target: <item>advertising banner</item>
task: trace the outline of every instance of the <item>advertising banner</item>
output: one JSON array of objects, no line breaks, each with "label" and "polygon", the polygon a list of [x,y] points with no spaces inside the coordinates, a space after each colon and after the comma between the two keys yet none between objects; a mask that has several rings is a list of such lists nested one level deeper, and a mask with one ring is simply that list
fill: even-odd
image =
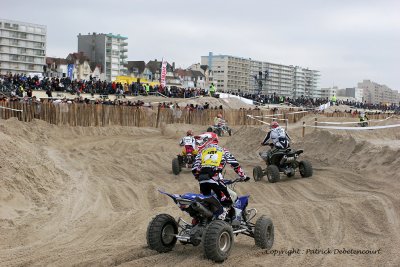
[{"label": "advertising banner", "polygon": [[166,66],[167,68],[167,62],[163,60],[162,62],[161,69],[161,79],[160,83],[163,88],[166,86],[166,77],[167,71]]}]

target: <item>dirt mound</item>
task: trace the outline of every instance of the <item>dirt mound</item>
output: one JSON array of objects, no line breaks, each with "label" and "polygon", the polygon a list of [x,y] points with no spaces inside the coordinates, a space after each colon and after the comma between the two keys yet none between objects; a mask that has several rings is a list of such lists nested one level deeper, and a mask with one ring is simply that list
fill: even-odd
[{"label": "dirt mound", "polygon": [[[2,159],[0,166],[0,266],[63,266],[67,265],[92,266],[198,266],[211,264],[203,256],[201,248],[178,244],[171,253],[159,254],[146,248],[145,234],[148,222],[155,214],[166,213],[187,218],[170,199],[158,193],[156,189],[163,189],[171,193],[198,192],[198,185],[188,169],[183,169],[179,176],[172,175],[171,160],[180,152],[179,139],[189,127],[197,133],[202,132],[204,127],[184,125],[161,125],[160,129],[121,127],[58,127],[39,121],[24,123],[14,120],[0,121],[0,155]],[[384,143],[400,139],[396,128],[384,130],[384,135],[374,132],[331,131],[307,129],[306,138],[301,137],[301,123],[289,125],[294,147],[306,150],[301,156],[310,160],[314,168],[314,177],[285,179],[275,184],[251,181],[237,186],[238,194],[251,194],[250,206],[272,218],[275,225],[275,243],[273,249],[282,250],[299,249],[299,254],[275,256],[257,248],[252,239],[239,235],[230,256],[222,266],[297,266],[301,265],[322,266],[342,265],[361,266],[371,265],[398,266],[400,262],[398,249],[400,242],[399,157],[400,147]],[[221,141],[244,166],[245,171],[250,175],[254,166],[263,164],[257,153],[263,149],[259,145],[266,133],[262,127],[235,127],[233,137],[222,137]],[[313,249],[345,249],[381,250],[381,254],[361,255],[308,253]],[[234,173],[228,166],[227,177],[233,177]],[[312,123],[313,117],[306,117],[307,123]]]}]

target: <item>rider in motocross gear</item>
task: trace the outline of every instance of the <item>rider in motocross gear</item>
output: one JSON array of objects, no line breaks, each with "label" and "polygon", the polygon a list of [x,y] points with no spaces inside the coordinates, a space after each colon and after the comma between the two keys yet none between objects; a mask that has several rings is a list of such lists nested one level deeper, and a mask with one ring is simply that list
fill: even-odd
[{"label": "rider in motocross gear", "polygon": [[198,151],[201,151],[204,147],[213,142],[213,138],[214,134],[213,132],[206,132],[204,133],[196,136],[195,135],[196,143],[198,146]]},{"label": "rider in motocross gear", "polygon": [[[261,143],[262,146],[270,145],[271,149],[268,151],[260,152],[260,156],[266,161],[267,158],[275,152],[279,150],[280,149],[285,149],[289,147],[290,145],[289,141],[291,140],[291,139],[284,129],[280,127],[278,122],[274,121],[270,124],[271,129],[267,134],[263,141]],[[269,143],[270,140],[273,143]]]},{"label": "rider in motocross gear", "polygon": [[368,121],[369,119],[365,113],[360,113],[359,118],[360,122]]},{"label": "rider in motocross gear", "polygon": [[214,133],[205,133],[206,137],[205,138],[207,139],[196,157],[193,165],[192,172],[199,183],[200,187],[200,192],[204,195],[211,195],[211,190],[215,193],[217,198],[223,207],[223,209],[218,217],[219,219],[224,220],[229,211],[230,208],[233,203],[230,195],[225,184],[223,183],[222,171],[228,162],[234,170],[239,176],[241,180],[246,181],[249,179],[245,174],[239,163],[231,153],[227,149],[223,148],[218,145],[218,135]]},{"label": "rider in motocross gear", "polygon": [[221,113],[219,113],[214,119],[214,124],[213,126],[214,130],[212,130],[220,136],[227,132],[229,135],[230,137],[232,133],[230,128],[229,128],[225,119],[224,120]]},{"label": "rider in motocross gear", "polygon": [[214,126],[217,127],[225,122],[223,118],[221,113],[219,113],[214,119]]},{"label": "rider in motocross gear", "polygon": [[193,137],[193,132],[192,130],[188,130],[187,133],[187,135],[180,140],[180,146],[183,146],[182,153],[183,157],[184,155],[185,157],[188,146],[191,147],[192,153],[193,155],[197,155],[196,142],[196,140],[194,136]]}]

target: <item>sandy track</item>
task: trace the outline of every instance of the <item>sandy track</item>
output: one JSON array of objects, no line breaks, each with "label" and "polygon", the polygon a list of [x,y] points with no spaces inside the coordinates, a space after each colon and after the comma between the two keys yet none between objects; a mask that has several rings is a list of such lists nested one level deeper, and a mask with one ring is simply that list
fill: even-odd
[{"label": "sandy track", "polygon": [[[178,177],[171,173],[171,159],[180,151],[176,143],[187,127],[180,125],[166,127],[162,132],[156,129],[138,128],[85,128],[55,127],[42,122],[26,124],[13,120],[0,121],[1,168],[0,193],[0,266],[111,266],[115,265],[132,266],[196,266],[213,264],[204,258],[200,247],[178,245],[169,254],[159,254],[146,248],[145,231],[150,218],[159,213],[168,213],[174,216],[186,216],[176,208],[171,200],[157,192],[158,187],[174,193],[197,191],[198,186],[188,170],[184,170]],[[331,266],[335,265],[350,266],[399,266],[400,258],[397,249],[400,244],[399,206],[400,176],[399,147],[387,147],[385,141],[400,138],[395,130],[385,131],[385,138],[369,133],[331,133],[324,131],[310,131],[305,140],[300,138],[301,129],[293,128],[294,146],[305,148],[304,158],[311,160],[314,167],[314,177],[306,179],[285,179],[275,184],[249,182],[236,186],[239,194],[251,193],[250,206],[273,219],[276,231],[274,249],[300,249],[302,254],[274,256],[256,247],[249,237],[239,236],[230,257],[222,266]],[[264,133],[255,127],[241,127],[233,136],[222,141],[244,165],[249,176],[254,166],[262,164],[257,153]],[[381,249],[380,255],[310,255],[306,249]],[[203,127],[193,127],[198,133]],[[229,169],[228,177],[234,173]]]}]

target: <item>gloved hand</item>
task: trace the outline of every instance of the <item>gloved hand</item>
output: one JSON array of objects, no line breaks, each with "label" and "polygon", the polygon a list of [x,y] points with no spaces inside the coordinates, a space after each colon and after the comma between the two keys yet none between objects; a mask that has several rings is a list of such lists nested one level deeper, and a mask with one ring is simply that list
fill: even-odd
[{"label": "gloved hand", "polygon": [[199,178],[199,173],[200,172],[197,171],[193,172],[193,174],[196,180],[200,179]]},{"label": "gloved hand", "polygon": [[240,179],[242,182],[246,182],[250,180],[250,177],[240,177]]}]

